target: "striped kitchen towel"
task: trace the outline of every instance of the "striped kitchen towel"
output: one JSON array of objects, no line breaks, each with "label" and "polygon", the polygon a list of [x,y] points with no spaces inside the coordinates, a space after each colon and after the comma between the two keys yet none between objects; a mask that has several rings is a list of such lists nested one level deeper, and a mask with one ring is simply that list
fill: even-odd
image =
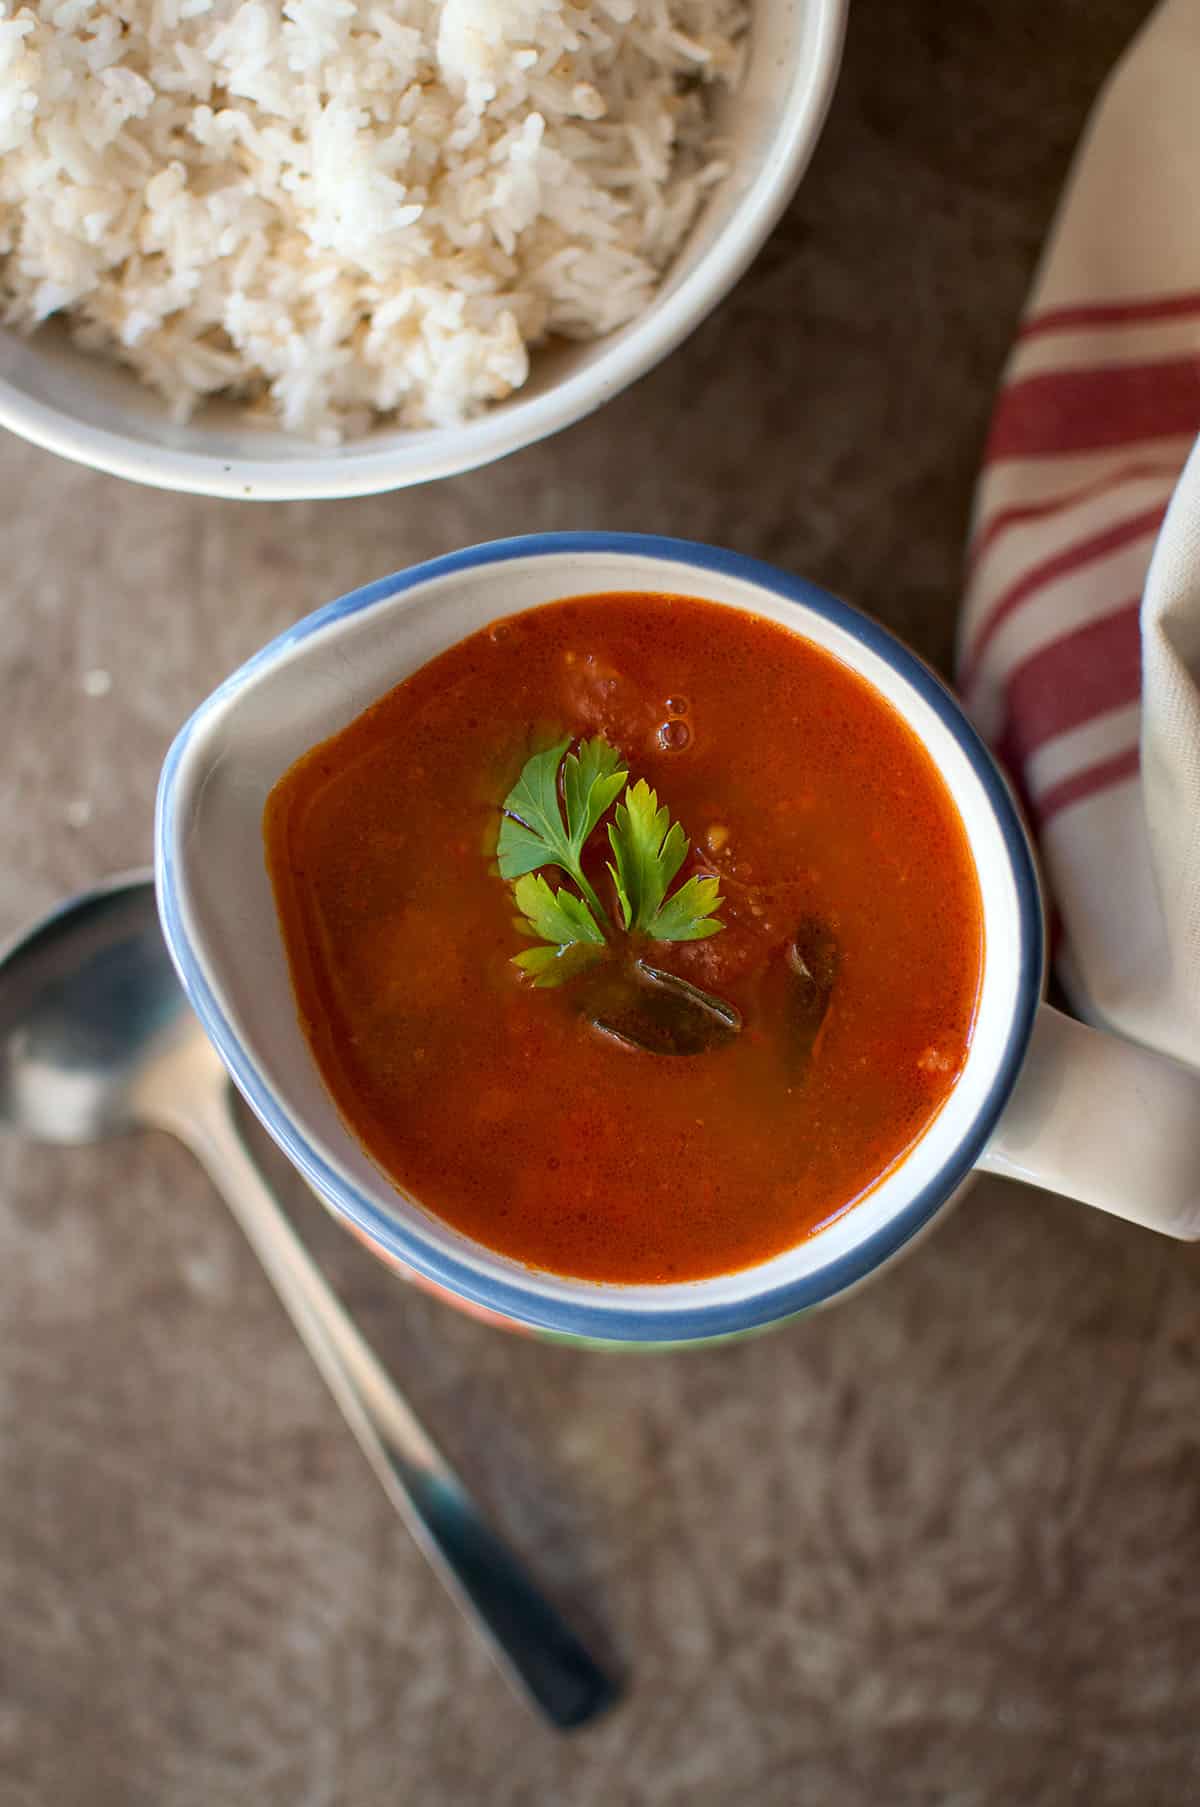
[{"label": "striped kitchen towel", "polygon": [[1074,167],[998,399],[975,502],[958,675],[968,708],[1016,781],[1037,837],[1058,918],[1058,971],[1079,1013],[1200,1065],[1200,448],[1200,270],[1200,0],[1164,0],[1118,67],[1097,105]]}]

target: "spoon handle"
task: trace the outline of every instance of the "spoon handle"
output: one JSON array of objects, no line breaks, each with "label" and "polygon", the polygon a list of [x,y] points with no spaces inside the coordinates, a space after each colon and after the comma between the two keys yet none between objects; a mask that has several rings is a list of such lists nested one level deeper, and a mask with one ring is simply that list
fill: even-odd
[{"label": "spoon handle", "polygon": [[557,1728],[565,1731],[588,1721],[615,1700],[616,1688],[496,1534],[336,1298],[265,1183],[244,1144],[232,1112],[232,1090],[226,1085],[192,1089],[185,1106],[177,1103],[174,1126],[197,1155],[233,1211],[385,1491],[433,1567],[467,1616],[476,1621],[505,1677]]}]

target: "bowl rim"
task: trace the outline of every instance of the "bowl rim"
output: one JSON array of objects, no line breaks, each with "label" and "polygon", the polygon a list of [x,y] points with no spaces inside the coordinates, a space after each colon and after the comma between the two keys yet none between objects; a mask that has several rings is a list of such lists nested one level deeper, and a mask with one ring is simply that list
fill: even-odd
[{"label": "bowl rim", "polygon": [[460,428],[414,433],[412,443],[373,448],[369,439],[333,454],[314,452],[284,459],[200,452],[152,444],[81,420],[0,377],[0,425],[41,448],[113,476],[172,491],[240,500],[302,500],[343,499],[384,493],[476,469],[530,445],[582,419],[638,379],[676,348],[729,292],[757,254],[789,202],[810,159],[826,117],[838,75],[849,0],[802,0],[815,14],[807,79],[793,91],[768,155],[736,211],[692,272],[669,295],[653,301],[619,338],[601,349],[589,367],[538,395],[517,399],[505,412],[489,411]]},{"label": "bowl rim", "polygon": [[[475,1305],[527,1326],[578,1339],[643,1344],[698,1341],[739,1334],[815,1308],[860,1283],[928,1225],[973,1170],[1016,1083],[1042,992],[1046,946],[1042,894],[1030,842],[1007,781],[953,694],[933,670],[880,623],[820,587],[748,556],[665,536],[602,532],[572,532],[524,536],[478,545],[419,564],[349,593],[304,618],[263,647],[203,702],[181,729],[166,755],[157,796],[155,835],[156,880],[163,931],[185,992],[243,1096],[274,1139],[339,1217],[381,1255]],[[657,1309],[620,1304],[621,1286],[597,1284],[595,1302],[558,1298],[479,1271],[425,1241],[418,1231],[389,1212],[332,1165],[274,1095],[211,988],[186,926],[176,849],[181,845],[180,769],[195,738],[260,672],[316,633],[364,610],[384,605],[436,579],[511,560],[596,553],[648,558],[740,579],[832,622],[877,655],[913,687],[956,741],[980,786],[1002,842],[1016,894],[1017,937],[1013,1012],[987,1093],[933,1177],[869,1237],[829,1263],[740,1299],[702,1301]]]}]

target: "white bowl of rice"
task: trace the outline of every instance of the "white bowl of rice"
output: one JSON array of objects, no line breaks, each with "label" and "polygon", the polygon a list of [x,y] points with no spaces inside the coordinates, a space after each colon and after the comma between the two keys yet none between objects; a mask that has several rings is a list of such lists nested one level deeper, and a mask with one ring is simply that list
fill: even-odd
[{"label": "white bowl of rice", "polygon": [[846,0],[285,0],[35,0],[0,6],[0,424],[46,448],[116,475],[180,491],[268,499],[356,496],[399,488],[480,466],[569,425],[630,383],[677,345],[738,279],[787,203],[813,150],[836,78]]}]

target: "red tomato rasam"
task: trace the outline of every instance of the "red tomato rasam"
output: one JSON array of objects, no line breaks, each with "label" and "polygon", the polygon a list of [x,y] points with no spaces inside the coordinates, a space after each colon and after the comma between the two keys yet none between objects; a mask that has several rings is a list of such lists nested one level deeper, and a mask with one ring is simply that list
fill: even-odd
[{"label": "red tomato rasam", "polygon": [[[303,757],[273,788],[265,814],[266,851],[302,1026],[325,1082],[351,1132],[396,1185],[467,1235],[527,1265],[604,1282],[670,1282],[734,1271],[790,1248],[851,1207],[899,1160],[935,1117],[963,1068],[984,959],[980,891],[966,835],[946,787],[922,745],[892,707],[858,675],[803,637],[765,620],[693,598],[625,593],[571,599],[496,622],[421,668],[341,732]],[[603,1034],[581,1009],[577,984],[536,990],[512,963],[522,948],[511,891],[494,863],[501,804],[533,751],[567,735],[604,736],[682,825],[692,845],[677,882],[696,872],[720,879],[722,933],[695,942],[654,943],[654,963],[733,1004],[744,1026],[729,1044],[691,1057],[650,1053]],[[818,922],[837,949],[836,975],[816,1040],[799,1052],[789,1028],[788,954],[799,924]],[[618,921],[603,825],[586,857],[604,908]]]}]

